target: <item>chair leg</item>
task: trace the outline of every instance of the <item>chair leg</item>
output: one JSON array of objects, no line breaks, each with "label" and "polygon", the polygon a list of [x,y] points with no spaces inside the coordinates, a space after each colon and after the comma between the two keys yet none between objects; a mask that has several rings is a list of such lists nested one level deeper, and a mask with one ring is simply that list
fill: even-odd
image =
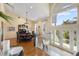
[{"label": "chair leg", "polygon": [[24,54],[23,49],[18,56],[24,56]]}]

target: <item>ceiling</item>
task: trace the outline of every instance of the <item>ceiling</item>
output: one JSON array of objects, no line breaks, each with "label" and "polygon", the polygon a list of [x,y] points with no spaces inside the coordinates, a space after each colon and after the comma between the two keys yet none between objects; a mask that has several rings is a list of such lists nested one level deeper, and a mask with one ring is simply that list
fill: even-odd
[{"label": "ceiling", "polygon": [[54,10],[52,12],[55,14],[65,11],[70,10],[68,9],[72,9],[76,7],[76,4],[72,3],[55,3],[57,4],[53,4],[55,5],[51,7],[55,7],[51,10]]},{"label": "ceiling", "polygon": [[[47,3],[13,3],[9,4],[13,6],[14,7],[6,6],[5,7],[6,10],[14,13],[19,16],[26,17],[29,19],[36,20],[39,18],[44,18],[49,16],[49,4]],[[52,8],[51,6],[52,10],[51,14],[52,12],[52,14],[56,13],[70,9],[75,7],[75,5],[71,3],[52,3]]]},{"label": "ceiling", "polygon": [[[38,20],[36,19],[41,18],[43,18],[49,16],[49,7],[48,3],[13,3],[15,4],[11,4],[14,8],[7,6],[5,6],[5,9],[10,11],[11,12],[15,13],[15,14],[20,16],[27,17],[30,19]],[[26,12],[27,12],[27,13],[26,14]]]}]

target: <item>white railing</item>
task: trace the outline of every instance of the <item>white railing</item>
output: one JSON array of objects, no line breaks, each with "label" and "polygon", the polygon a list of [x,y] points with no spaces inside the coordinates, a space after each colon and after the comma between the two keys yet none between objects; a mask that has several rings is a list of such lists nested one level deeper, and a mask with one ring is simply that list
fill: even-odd
[{"label": "white railing", "polygon": [[[59,42],[56,42],[56,43],[54,42],[54,44],[56,44],[59,43],[59,47],[63,48],[71,52],[74,53],[74,51],[77,52],[79,51],[79,29],[77,24],[69,24],[69,25],[56,26],[52,28],[54,33],[51,34],[54,34],[53,37],[52,41],[55,41],[56,39],[59,40]],[[65,31],[69,32],[69,44],[64,43],[64,35],[63,35]],[[77,41],[76,41],[76,46],[75,46],[74,39],[76,37]],[[59,31],[59,33],[56,33],[56,30]],[[76,32],[76,34],[74,32]],[[60,37],[60,38],[59,38]],[[77,47],[77,48],[76,48]]]}]

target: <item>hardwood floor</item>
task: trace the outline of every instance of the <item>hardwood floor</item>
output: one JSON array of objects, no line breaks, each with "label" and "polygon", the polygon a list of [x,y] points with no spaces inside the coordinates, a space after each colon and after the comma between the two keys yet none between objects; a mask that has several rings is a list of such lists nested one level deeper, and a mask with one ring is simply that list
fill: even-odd
[{"label": "hardwood floor", "polygon": [[44,51],[38,48],[35,48],[33,42],[34,40],[32,38],[32,41],[24,42],[17,43],[16,39],[11,39],[10,38],[11,46],[22,46],[24,50],[24,56],[48,56],[48,54]]}]

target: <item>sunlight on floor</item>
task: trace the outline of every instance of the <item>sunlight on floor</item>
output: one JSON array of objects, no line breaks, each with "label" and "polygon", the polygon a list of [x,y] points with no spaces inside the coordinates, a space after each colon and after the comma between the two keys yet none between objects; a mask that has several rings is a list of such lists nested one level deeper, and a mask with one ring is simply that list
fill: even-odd
[{"label": "sunlight on floor", "polygon": [[48,50],[48,54],[51,56],[71,56],[73,55],[69,53],[60,49],[55,47],[49,46]]}]

